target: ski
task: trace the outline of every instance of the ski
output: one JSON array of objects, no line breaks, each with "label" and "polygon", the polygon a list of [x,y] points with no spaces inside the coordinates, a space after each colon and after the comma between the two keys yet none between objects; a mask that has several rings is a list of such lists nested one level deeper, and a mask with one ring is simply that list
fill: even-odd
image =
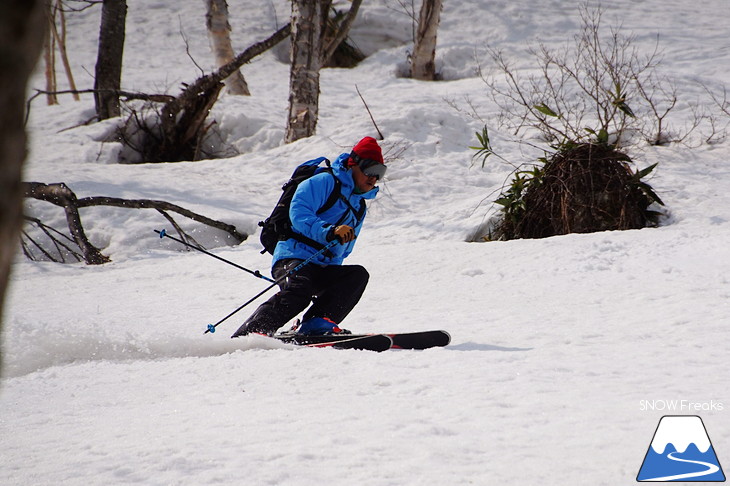
[{"label": "ski", "polygon": [[422,331],[402,333],[387,334],[393,341],[392,349],[416,349],[420,350],[435,347],[443,347],[448,345],[451,341],[451,337],[449,333],[443,330],[431,330],[429,331]]},{"label": "ski", "polygon": [[325,348],[330,347],[336,349],[348,349],[365,350],[379,352],[385,351],[391,348],[393,341],[389,336],[381,334],[354,335],[350,334],[309,336],[294,334],[280,334],[273,337],[283,342],[309,347]]},{"label": "ski", "polygon": [[447,346],[450,342],[451,338],[448,332],[441,330],[424,331],[397,333],[365,334],[338,334],[309,336],[300,334],[284,333],[276,335],[274,337],[285,342],[316,347],[321,344],[327,346],[337,347],[332,343],[344,343],[351,340],[357,340],[375,336],[386,336],[392,341],[392,345],[388,348],[397,349],[413,349],[420,350],[435,347],[440,347]]}]

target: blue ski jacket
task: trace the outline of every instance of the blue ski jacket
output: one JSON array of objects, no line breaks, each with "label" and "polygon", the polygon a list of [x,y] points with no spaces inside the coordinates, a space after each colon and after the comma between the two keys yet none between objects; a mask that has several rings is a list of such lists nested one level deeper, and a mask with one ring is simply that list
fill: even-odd
[{"label": "blue ski jacket", "polygon": [[[345,165],[351,153],[342,153],[331,165],[333,172],[324,171],[325,169],[299,184],[291,202],[289,214],[294,231],[324,245],[328,243],[326,238],[329,231],[335,226],[346,224],[354,228],[356,237],[359,233],[366,215],[364,200],[374,199],[377,194],[378,186],[365,193],[358,194],[351,173]],[[273,255],[272,266],[279,260],[288,259],[306,260],[319,250],[293,238],[278,242]],[[343,260],[353,251],[356,239],[346,244],[337,244],[330,248],[330,256],[320,255],[311,263],[321,265],[341,265]],[[325,203],[335,187],[333,175],[341,181],[341,196],[333,206],[320,214],[316,213]],[[362,214],[358,220],[357,213],[362,206]]]}]

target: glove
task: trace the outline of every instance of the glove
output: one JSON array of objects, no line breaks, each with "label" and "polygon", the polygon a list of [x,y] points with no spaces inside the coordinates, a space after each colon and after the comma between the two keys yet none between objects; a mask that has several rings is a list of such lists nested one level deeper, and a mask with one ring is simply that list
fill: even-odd
[{"label": "glove", "polygon": [[330,230],[330,231],[327,237],[327,241],[331,241],[336,238],[337,238],[341,244],[349,243],[355,239],[355,233],[353,228],[347,225],[340,225]]}]

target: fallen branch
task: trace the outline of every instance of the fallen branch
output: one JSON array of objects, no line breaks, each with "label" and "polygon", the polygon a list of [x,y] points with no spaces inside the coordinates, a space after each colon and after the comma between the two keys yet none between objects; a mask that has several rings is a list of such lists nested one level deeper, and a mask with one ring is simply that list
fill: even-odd
[{"label": "fallen branch", "polygon": [[[138,100],[147,102],[144,109],[153,109],[153,114],[148,121],[145,116],[139,117],[134,109],[120,130],[119,137],[123,145],[130,148],[138,155],[141,162],[171,162],[197,160],[202,152],[202,141],[211,125],[205,121],[218,98],[223,81],[253,59],[289,37],[292,25],[288,23],[265,39],[252,45],[235,57],[232,61],[209,74],[202,76],[190,84],[184,82],[182,91],[178,96],[138,93],[119,90],[97,90],[93,89],[54,91],[37,90],[26,102],[26,125],[29,117],[31,103],[37,97],[44,94],[85,94],[112,93],[126,101]],[[154,104],[161,104],[159,108]]]},{"label": "fallen branch", "polygon": [[87,89],[79,90],[75,89],[69,90],[51,91],[35,89],[35,94],[30,97],[26,102],[26,112],[25,123],[27,123],[30,112],[31,104],[37,96],[46,95],[73,94],[73,95],[105,93],[112,92],[126,101],[137,100],[161,103],[167,103],[175,100],[175,96],[164,94],[151,94],[135,92],[131,92],[122,90],[107,90]]},{"label": "fallen branch", "polygon": [[[135,209],[154,209],[161,213],[176,229],[182,238],[186,240],[192,240],[190,236],[186,234],[168,213],[173,212],[200,223],[224,231],[234,238],[237,244],[243,242],[248,235],[241,233],[232,225],[212,219],[168,202],[159,200],[139,199],[132,200],[112,197],[98,196],[78,198],[72,190],[63,183],[48,184],[36,182],[28,182],[23,184],[25,196],[48,202],[63,208],[66,213],[66,219],[73,242],[78,246],[84,261],[88,264],[103,264],[111,260],[89,241],[84,231],[80,216],[79,209],[93,206],[108,206]],[[29,239],[35,246],[39,246],[36,241]],[[57,240],[52,238],[58,250]],[[33,220],[37,224],[42,225],[41,221]]]},{"label": "fallen branch", "polygon": [[83,261],[83,257],[66,243],[63,242],[59,237],[72,244],[75,243],[71,238],[52,227],[46,225],[38,219],[27,216],[23,216],[25,220],[40,229],[53,244],[60,259],[56,258],[29,234],[24,229],[22,232],[21,245],[24,253],[28,259],[35,261],[36,259],[32,251],[26,243],[25,239],[31,243],[49,260],[58,263],[65,263],[66,261],[64,254],[66,253],[75,258],[77,262]]},{"label": "fallen branch", "polygon": [[227,78],[242,66],[288,37],[292,26],[287,24],[268,38],[251,46],[237,56],[233,60],[212,73],[201,77],[191,84],[187,85],[179,96],[165,103],[160,112],[160,137],[154,136],[148,128],[144,131],[153,139],[147,146],[151,148],[143,153],[143,159],[148,162],[171,162],[185,160],[194,160],[204,133],[205,121],[213,107],[223,86],[223,80]]},{"label": "fallen branch", "polygon": [[41,183],[32,182],[26,184],[25,196],[30,197],[48,202],[64,208],[67,222],[71,236],[83,255],[84,261],[88,264],[101,264],[109,262],[111,260],[106,256],[88,240],[82,225],[78,208],[76,195],[63,183],[52,184],[48,185]]}]

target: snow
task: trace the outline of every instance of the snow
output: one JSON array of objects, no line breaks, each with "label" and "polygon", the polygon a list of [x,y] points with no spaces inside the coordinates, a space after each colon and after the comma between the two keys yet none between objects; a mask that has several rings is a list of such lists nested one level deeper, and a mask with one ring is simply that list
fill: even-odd
[{"label": "snow", "polygon": [[[446,81],[430,84],[397,77],[409,49],[410,22],[395,1],[375,0],[365,4],[352,36],[372,55],[357,68],[323,70],[318,135],[283,146],[289,68],[270,52],[243,68],[253,97],[223,96],[212,110],[227,148],[241,153],[225,159],[169,164],[123,165],[112,163],[119,147],[103,140],[115,121],[82,126],[93,114],[93,101],[87,94],[79,103],[64,95],[57,107],[35,99],[30,118],[31,147],[24,180],[67,183],[78,195],[162,199],[228,223],[253,236],[239,246],[226,246],[218,232],[179,219],[213,253],[250,269],[268,270],[269,258],[259,253],[256,223],[268,214],[284,181],[298,163],[322,155],[334,157],[375,131],[355,88],[359,88],[383,134],[390,169],[349,263],[365,265],[372,276],[364,297],[342,326],[355,331],[402,331],[443,328],[453,335],[448,348],[380,353],[294,348],[259,337],[228,339],[255,304],[220,325],[215,335],[202,332],[269,284],[154,234],[152,230],[171,227],[156,211],[94,208],[81,210],[88,236],[113,262],[100,266],[27,261],[20,253],[14,265],[2,332],[3,377],[0,383],[0,485],[131,484],[371,485],[442,484],[625,484],[633,482],[661,415],[701,415],[721,463],[730,463],[728,328],[730,319],[730,143],[634,147],[632,155],[640,169],[659,162],[650,182],[667,205],[667,217],[659,228],[490,243],[467,243],[467,239],[494,214],[493,200],[513,169],[493,157],[482,167],[469,148],[483,124],[452,108],[470,99],[490,125],[495,151],[513,163],[531,163],[536,153],[496,127],[496,110],[476,72],[475,52],[483,63],[485,41],[515,56],[519,69],[532,69],[526,47],[538,40],[557,49],[579,28],[578,1],[445,1],[436,59]],[[605,6],[604,23],[634,33],[641,50],[651,51],[658,36],[663,55],[661,71],[672,79],[682,99],[670,121],[678,128],[692,121],[692,106],[708,103],[703,85],[719,93],[730,78],[727,1],[617,0]],[[126,90],[175,93],[200,72],[185,52],[184,31],[192,58],[207,72],[214,67],[205,31],[203,2],[129,0],[123,79]],[[234,46],[239,51],[270,34],[287,19],[287,1],[229,0]],[[100,14],[98,8],[68,15],[68,48],[78,87],[91,87]],[[41,202],[28,202],[28,212],[61,229],[65,226],[62,210]],[[690,409],[663,410],[642,406],[649,400],[714,405]],[[40,69],[32,87],[44,88]]]}]

